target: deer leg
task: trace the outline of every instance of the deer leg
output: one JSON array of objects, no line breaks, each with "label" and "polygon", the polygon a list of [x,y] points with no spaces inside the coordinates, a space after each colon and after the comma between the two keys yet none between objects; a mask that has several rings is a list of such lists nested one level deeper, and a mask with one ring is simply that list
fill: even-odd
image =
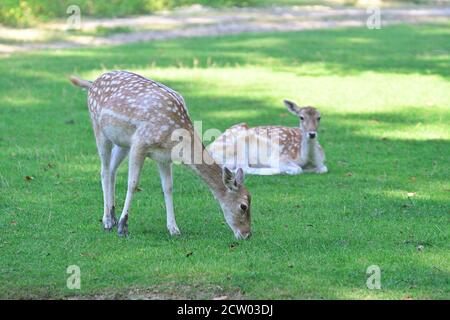
[{"label": "deer leg", "polygon": [[324,165],[322,164],[317,167],[308,168],[304,169],[304,172],[309,173],[316,173],[320,174],[327,173],[328,171],[327,167]]},{"label": "deer leg", "polygon": [[112,155],[110,165],[110,171],[111,179],[110,183],[109,196],[110,197],[109,202],[111,204],[110,213],[113,226],[116,224],[115,209],[115,192],[116,176],[117,170],[120,165],[128,154],[130,148],[123,148],[115,145],[112,150]]},{"label": "deer leg", "polygon": [[244,168],[244,170],[246,174],[261,175],[273,175],[280,174],[281,172],[281,170],[277,168],[269,168],[271,167],[263,168],[259,168],[247,167],[249,168]]},{"label": "deer leg", "polygon": [[171,235],[179,235],[180,232],[177,226],[174,213],[172,192],[173,194],[173,184],[172,167],[172,163],[159,162],[158,164],[161,180],[162,187],[164,194],[166,208],[167,218],[167,229]]},{"label": "deer leg", "polygon": [[251,167],[247,168],[244,169],[245,173],[256,175],[268,175],[287,174],[294,175],[302,173],[303,171],[301,167],[297,165],[289,164],[291,165],[287,165],[278,167],[269,167],[255,168]]},{"label": "deer leg", "polygon": [[315,149],[314,147],[313,164],[309,167],[304,169],[305,172],[308,172],[321,174],[326,173],[328,172],[328,168],[324,165],[325,160],[325,156],[323,150],[320,146],[321,145],[316,145]]},{"label": "deer leg", "polygon": [[98,152],[101,160],[101,177],[102,187],[104,202],[104,212],[102,220],[103,224],[105,230],[110,230],[113,226],[111,215],[112,207],[110,192],[111,179],[110,166],[112,144],[98,129],[96,132],[96,139]]},{"label": "deer leg", "polygon": [[318,154],[318,158],[316,162],[316,168],[315,172],[320,174],[327,173],[328,171],[328,169],[324,163],[325,162],[325,158],[323,150],[320,148],[319,147]]},{"label": "deer leg", "polygon": [[282,167],[281,170],[282,172],[280,173],[283,173],[291,175],[295,175],[303,173],[303,171],[301,167],[295,164],[292,163]]},{"label": "deer leg", "polygon": [[128,216],[130,208],[133,195],[138,185],[140,174],[146,155],[146,150],[142,146],[136,145],[132,145],[129,154],[128,186],[126,198],[124,206],[118,225],[118,232],[119,236],[126,236],[128,233]]},{"label": "deer leg", "polygon": [[320,165],[322,166],[319,166],[316,172],[320,174],[326,173],[328,172],[328,168],[324,165]]}]

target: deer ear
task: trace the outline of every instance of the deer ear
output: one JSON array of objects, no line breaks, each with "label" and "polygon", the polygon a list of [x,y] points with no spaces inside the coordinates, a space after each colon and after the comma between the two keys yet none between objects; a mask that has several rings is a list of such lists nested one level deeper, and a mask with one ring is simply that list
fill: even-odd
[{"label": "deer ear", "polygon": [[239,168],[236,172],[235,177],[235,181],[238,186],[239,186],[243,185],[245,176],[244,172],[242,168]]},{"label": "deer ear", "polygon": [[234,186],[235,178],[234,180],[235,175],[226,167],[223,167],[222,172],[222,179],[224,184],[228,189],[232,190]]},{"label": "deer ear", "polygon": [[244,173],[241,167],[236,172],[236,174],[235,174],[227,168],[225,166],[222,170],[222,177],[224,185],[231,191],[237,191],[239,187],[243,184],[244,180]]},{"label": "deer ear", "polygon": [[300,113],[300,107],[294,102],[288,100],[284,100],[284,103],[288,110],[295,115],[297,115],[297,117]]}]

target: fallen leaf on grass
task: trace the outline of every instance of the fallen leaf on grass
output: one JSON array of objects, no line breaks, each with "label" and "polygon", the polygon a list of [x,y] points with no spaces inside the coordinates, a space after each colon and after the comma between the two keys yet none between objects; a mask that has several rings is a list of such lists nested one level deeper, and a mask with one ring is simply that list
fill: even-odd
[{"label": "fallen leaf on grass", "polygon": [[348,188],[349,186],[349,185],[341,183],[337,183],[339,184],[335,185],[339,188]]},{"label": "fallen leaf on grass", "polygon": [[45,171],[47,171],[51,169],[55,168],[55,165],[53,163],[49,163],[42,169]]},{"label": "fallen leaf on grass", "polygon": [[412,197],[416,196],[416,192],[408,192],[407,195],[408,197]]},{"label": "fallen leaf on grass", "polygon": [[193,255],[193,252],[191,251],[187,253],[186,252],[186,257],[189,257]]},{"label": "fallen leaf on grass", "polygon": [[225,295],[223,296],[214,297],[213,300],[228,300],[228,296]]},{"label": "fallen leaf on grass", "polygon": [[343,166],[347,166],[348,164],[348,162],[344,160],[338,160],[338,165]]},{"label": "fallen leaf on grass", "polygon": [[80,253],[80,256],[87,257],[95,259],[96,258],[94,254],[93,253],[83,252],[85,253]]},{"label": "fallen leaf on grass", "polygon": [[28,175],[23,178],[27,181],[35,180],[34,179],[34,177],[32,176],[28,176]]},{"label": "fallen leaf on grass", "polygon": [[352,175],[353,177],[353,173],[351,172],[347,172],[346,175],[347,176],[351,177]]},{"label": "fallen leaf on grass", "polygon": [[231,249],[233,249],[239,246],[239,243],[235,242],[234,242],[230,244],[229,247]]}]

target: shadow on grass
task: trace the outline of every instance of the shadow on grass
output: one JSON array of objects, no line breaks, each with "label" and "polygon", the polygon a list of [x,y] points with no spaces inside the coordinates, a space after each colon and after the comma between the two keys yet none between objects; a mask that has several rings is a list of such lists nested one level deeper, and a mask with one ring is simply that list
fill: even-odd
[{"label": "shadow on grass", "polygon": [[153,66],[163,67],[174,66],[192,66],[194,58],[199,60],[198,67],[247,65],[270,65],[275,68],[279,67],[295,69],[305,64],[314,63],[323,64],[325,74],[350,75],[356,72],[374,71],[385,73],[416,73],[435,74],[448,78],[450,74],[449,41],[450,32],[447,23],[431,27],[423,26],[392,26],[377,30],[357,28],[264,34],[250,34],[230,36],[183,39],[172,41],[159,41],[114,47],[60,51],[45,51],[27,55],[27,59],[23,59],[21,54],[0,60],[4,70],[13,73],[15,69],[37,71],[41,70],[55,74],[75,72],[88,72],[95,69],[138,68]]}]

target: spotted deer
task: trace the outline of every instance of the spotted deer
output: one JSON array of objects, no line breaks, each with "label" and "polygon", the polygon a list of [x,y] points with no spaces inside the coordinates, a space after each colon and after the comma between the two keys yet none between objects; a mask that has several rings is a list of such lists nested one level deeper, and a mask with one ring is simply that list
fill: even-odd
[{"label": "spotted deer", "polygon": [[238,124],[228,129],[208,146],[208,150],[212,155],[216,162],[231,169],[243,168],[246,173],[258,175],[293,174],[299,174],[303,172],[326,173],[328,170],[324,163],[325,159],[324,152],[318,141],[318,129],[321,117],[319,111],[313,107],[299,107],[296,103],[286,100],[284,102],[288,110],[299,118],[300,123],[299,127],[270,126],[250,127],[244,123]]},{"label": "spotted deer", "polygon": [[[115,71],[105,73],[92,82],[71,76],[70,80],[75,85],[88,90],[88,106],[98,151],[101,161],[101,176],[104,204],[103,225],[105,230],[111,230],[116,223],[115,212],[115,184],[117,168],[129,154],[128,185],[125,203],[118,224],[118,235],[128,235],[128,221],[133,194],[137,188],[142,167],[147,157],[154,159],[158,165],[165,201],[167,217],[167,228],[172,236],[180,233],[175,219],[172,195],[173,182],[172,169],[172,162],[183,162],[201,177],[208,186],[219,203],[227,223],[238,239],[248,238],[251,232],[251,218],[250,213],[251,197],[244,185],[244,172],[240,168],[234,173],[225,167],[223,169],[211,158],[194,129],[183,97],[175,91],[162,84],[127,71]],[[196,161],[185,154],[171,152],[179,142],[171,136],[177,130],[184,130],[188,135],[192,144],[196,143],[201,147],[193,152],[192,156],[202,160]]]}]

